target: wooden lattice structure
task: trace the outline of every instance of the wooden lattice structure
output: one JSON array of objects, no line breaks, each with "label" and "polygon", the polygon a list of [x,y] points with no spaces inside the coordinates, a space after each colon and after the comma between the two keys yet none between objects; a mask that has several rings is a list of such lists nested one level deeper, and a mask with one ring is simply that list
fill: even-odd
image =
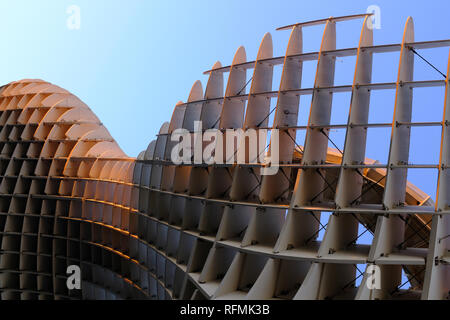
[{"label": "wooden lattice structure", "polygon": [[[450,248],[449,101],[449,69],[445,80],[413,81],[415,50],[450,46],[450,40],[415,42],[412,18],[407,20],[401,44],[374,45],[368,15],[355,15],[296,24],[279,29],[292,29],[285,57],[273,57],[272,36],[265,34],[255,61],[247,61],[244,47],[238,49],[230,67],[217,63],[207,73],[210,77],[204,93],[200,81],[194,84],[187,102],[176,105],[170,122],[163,124],[156,140],[136,159],[127,157],[88,107],[65,90],[40,80],[22,80],[0,88],[0,290],[2,299],[118,299],[122,298],[169,299],[448,299],[450,287]],[[203,129],[279,129],[280,161],[278,174],[261,176],[261,164],[174,164],[171,160],[171,133],[180,127],[194,133],[194,121],[201,121]],[[439,164],[413,164],[409,162],[409,144],[411,127],[434,126],[443,128]],[[445,86],[445,104],[442,108],[443,120],[438,122],[412,122],[412,96],[414,88]],[[392,127],[388,163],[383,163],[365,158],[367,128]],[[395,105],[392,123],[369,123],[370,92],[374,90],[395,90]],[[372,55],[385,52],[400,52],[398,79],[392,83],[372,83]],[[407,171],[414,168],[436,169],[439,175],[436,204],[429,196],[407,181]],[[336,49],[336,23],[362,18],[363,24],[358,48]],[[333,92],[351,92],[348,123],[338,125],[330,123]],[[353,84],[334,86],[335,58],[356,56]],[[302,52],[302,32],[306,26],[324,24],[324,33],[319,52]],[[301,87],[303,61],[318,61],[313,89]],[[66,268],[70,265],[80,265],[82,272],[82,290],[68,290]],[[299,102],[302,95],[313,95],[308,125],[298,127]],[[382,289],[367,287],[369,275],[357,265],[379,266]],[[344,150],[336,149],[328,133],[335,128],[346,129]],[[276,64],[283,67],[279,90],[272,91],[273,69]],[[374,236],[371,244],[358,243],[360,224]],[[300,147],[295,140],[297,130],[306,130],[305,143]],[[408,289],[401,289],[403,270],[412,286]],[[328,223],[322,224],[320,214],[331,213]],[[270,111],[270,99],[276,99],[276,108]],[[248,69],[253,69],[253,77],[247,82]],[[228,82],[224,91],[224,73],[228,73]],[[269,116],[274,110],[274,122],[270,125]],[[251,80],[249,93],[242,91]],[[322,239],[317,236],[325,229]]]}]

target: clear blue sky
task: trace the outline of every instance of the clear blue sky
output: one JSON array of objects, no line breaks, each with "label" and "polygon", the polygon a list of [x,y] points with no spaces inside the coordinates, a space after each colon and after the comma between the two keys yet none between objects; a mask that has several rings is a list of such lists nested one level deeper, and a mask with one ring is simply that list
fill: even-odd
[{"label": "clear blue sky", "polygon": [[[264,32],[272,32],[275,55],[284,55],[289,31],[274,31],[279,26],[313,19],[360,13],[364,13],[369,5],[378,5],[381,9],[381,30],[375,30],[375,44],[400,42],[407,17],[414,16],[416,41],[450,38],[448,23],[450,1],[388,1],[380,0],[358,1],[278,1],[228,0],[224,1],[76,0],[1,0],[0,5],[0,25],[2,32],[0,68],[0,84],[24,78],[40,78],[58,85],[74,93],[92,108],[127,154],[135,157],[152,140],[163,122],[169,120],[175,103],[180,100],[186,100],[192,84],[198,79],[206,85],[207,77],[201,74],[219,60],[228,66],[238,46],[245,45],[248,59],[254,59]],[[417,92],[414,98],[415,121],[440,121],[442,116],[443,88]],[[418,142],[410,146],[415,155],[411,162],[420,163],[436,162],[439,148],[439,129],[426,134],[418,129],[412,131]],[[374,60],[373,82],[395,81],[399,54],[388,54]],[[392,121],[393,93],[373,94],[370,117],[373,122]],[[388,147],[389,129],[380,129],[369,133],[367,156],[386,162]],[[338,24],[338,47],[356,46],[359,36],[361,20]],[[436,177],[435,171],[410,171],[410,180],[435,197]],[[336,84],[351,84],[354,70],[354,60],[347,58],[337,62]],[[340,124],[346,121],[350,96],[336,95],[333,107],[333,121]],[[304,51],[318,51],[323,27],[313,27],[304,30]],[[447,67],[448,49],[424,50],[423,54],[445,72]],[[81,30],[69,30],[65,24],[69,15],[65,12],[71,4],[81,8]],[[439,75],[421,62],[416,60],[416,79],[439,79]],[[305,65],[303,87],[312,86],[314,64]],[[302,99],[299,123],[306,123],[310,99]],[[333,137],[339,145],[343,145],[343,133],[334,132]],[[298,134],[298,142],[303,145],[304,136]],[[432,92],[439,94],[440,98],[434,98]]]}]

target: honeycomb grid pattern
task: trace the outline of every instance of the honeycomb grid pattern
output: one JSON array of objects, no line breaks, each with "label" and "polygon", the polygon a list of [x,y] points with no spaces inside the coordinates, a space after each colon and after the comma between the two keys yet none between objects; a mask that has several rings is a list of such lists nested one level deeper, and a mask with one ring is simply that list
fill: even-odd
[{"label": "honeycomb grid pattern", "polygon": [[[400,299],[447,299],[450,288],[449,254],[450,242],[449,195],[448,101],[446,97],[442,122],[412,122],[412,90],[422,87],[444,87],[448,97],[448,75],[446,80],[413,81],[414,55],[411,49],[450,47],[450,40],[415,42],[412,18],[408,19],[401,44],[375,46],[367,14],[312,21],[282,28],[292,30],[285,57],[274,57],[271,35],[265,34],[255,61],[247,61],[244,47],[237,50],[231,66],[223,66],[218,62],[207,73],[209,77],[205,92],[198,80],[193,86],[186,103],[180,102],[176,105],[170,122],[163,124],[155,141],[135,159],[126,156],[90,109],[67,91],[40,80],[23,80],[0,88],[0,245],[0,291],[2,299]],[[170,136],[175,129],[183,128],[194,134],[194,121],[201,121],[203,129],[280,129],[280,170],[273,176],[261,176],[262,164],[200,165],[174,165],[170,158],[173,145]],[[432,126],[443,128],[439,164],[411,164],[408,160],[411,127]],[[396,98],[392,123],[368,123],[370,93],[374,90],[395,90]],[[371,127],[391,127],[392,131],[388,163],[382,163],[365,157],[367,130]],[[398,79],[396,83],[371,83],[373,54],[400,51]],[[407,171],[414,168],[434,169],[439,172],[437,203],[407,180]],[[336,23],[364,19],[358,48],[336,48]],[[348,123],[340,125],[330,124],[333,93],[352,92]],[[334,86],[335,58],[356,56],[355,76],[352,85]],[[320,52],[302,53],[302,33],[309,25],[325,25]],[[82,272],[82,291],[67,290],[67,265],[80,265]],[[301,87],[303,61],[318,61],[314,88]],[[382,289],[368,289],[365,269],[373,265],[380,266]],[[311,109],[307,126],[298,126],[300,97],[312,95]],[[337,148],[330,137],[330,131],[336,128],[346,129],[344,150]],[[273,70],[277,64],[283,67],[279,90],[272,92]],[[370,245],[358,243],[360,227],[374,236]],[[305,145],[298,146],[296,136],[298,130],[306,131]],[[408,289],[402,289],[402,271],[412,286]],[[248,81],[246,73],[252,68],[254,76]],[[271,99],[276,99],[276,107],[271,111]],[[224,73],[228,73],[228,81],[224,89]],[[327,224],[320,216],[329,213]],[[275,110],[273,124],[268,120]],[[243,90],[251,82],[249,93]]]},{"label": "honeycomb grid pattern", "polygon": [[[81,298],[79,291],[68,292],[66,284],[66,267],[73,264],[83,266],[83,275],[88,276],[84,284],[87,295],[91,287],[86,283],[106,283],[117,286],[106,292],[103,288],[104,299],[110,295],[137,296],[142,293],[130,294],[138,287],[127,278],[129,271],[121,270],[126,256],[114,254],[114,247],[118,245],[124,246],[127,231],[131,190],[130,183],[135,159],[127,158],[90,109],[78,99],[63,89],[39,80],[24,80],[12,83],[2,88],[0,113],[1,141],[1,174],[0,195],[1,199],[0,228],[2,232],[0,239],[1,299],[62,299]],[[108,223],[108,229],[101,222],[104,217]],[[121,233],[110,231],[120,227]]]}]

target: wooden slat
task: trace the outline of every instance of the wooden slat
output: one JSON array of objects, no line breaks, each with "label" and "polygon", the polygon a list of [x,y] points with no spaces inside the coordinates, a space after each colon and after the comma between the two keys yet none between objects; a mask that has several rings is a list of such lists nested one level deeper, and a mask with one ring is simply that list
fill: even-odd
[{"label": "wooden slat", "polygon": [[373,15],[374,14],[367,13],[363,13],[365,14],[359,14],[342,16],[338,17],[330,17],[325,19],[321,19],[315,20],[299,23],[289,25],[277,28],[276,30],[288,30],[293,28],[296,26],[302,27],[319,25],[327,23],[328,21],[339,22],[352,20],[357,19],[364,19],[365,17]]}]

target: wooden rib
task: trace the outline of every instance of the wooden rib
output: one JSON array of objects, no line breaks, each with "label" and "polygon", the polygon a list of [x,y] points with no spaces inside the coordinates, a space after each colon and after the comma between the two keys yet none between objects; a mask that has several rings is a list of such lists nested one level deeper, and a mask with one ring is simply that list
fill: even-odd
[{"label": "wooden rib", "polygon": [[[413,81],[414,54],[407,48],[407,44],[414,41],[414,28],[412,18],[408,18],[405,26],[400,57],[395,103],[388,164],[397,165],[399,162],[408,163],[409,153],[410,127],[397,127],[394,122],[401,121],[411,122],[412,109],[412,93],[411,89],[400,86],[402,81]],[[369,255],[369,261],[375,263],[381,257],[392,253],[396,245],[400,244],[404,238],[405,224],[400,218],[393,215],[378,216],[372,246]],[[394,168],[387,171],[386,182],[383,199],[383,206],[389,209],[393,209],[405,203],[407,169],[401,168]],[[401,282],[401,273],[402,269],[399,265],[390,267],[382,267],[381,272],[381,281],[384,285],[382,289],[368,290],[360,292],[360,298],[370,297],[370,299],[387,298],[390,294]]]},{"label": "wooden rib", "polygon": [[[302,52],[302,31],[301,27],[294,27],[291,33],[287,49],[282,73],[274,119],[273,128],[295,126],[297,122],[300,97],[296,96],[280,94],[283,90],[297,90],[301,89],[302,68],[302,62],[288,59],[288,55],[299,54]],[[261,192],[260,190],[259,198],[262,203],[276,202],[279,199],[282,203],[288,196],[288,194],[283,194],[284,190],[289,189],[290,181],[284,176],[291,177],[291,169],[287,169],[283,172],[279,172],[274,175],[266,175],[262,177]],[[282,163],[291,163],[293,158],[293,152],[296,147],[293,142],[296,138],[296,130],[290,129],[280,131],[278,146],[276,146],[279,153],[279,161]],[[270,145],[269,154],[272,147]]]},{"label": "wooden rib", "polygon": [[[448,167],[450,160],[450,149],[449,138],[450,130],[448,124],[450,120],[450,87],[449,83],[450,75],[450,53],[449,55],[445,93],[440,152],[439,174],[438,178],[436,210],[438,213],[433,216],[427,260],[426,270],[422,294],[422,299],[429,300],[446,299],[450,290],[450,270],[448,258],[448,254],[450,246],[450,237],[448,237],[450,226],[450,216],[447,214],[439,214],[439,212],[448,211],[450,200],[450,187],[449,183],[450,175]],[[448,259],[445,260],[446,254]]]},{"label": "wooden rib", "polygon": [[[245,131],[250,128],[256,128],[260,125],[267,126],[268,120],[267,116],[270,111],[270,99],[265,98],[252,95],[253,93],[264,92],[270,90],[272,86],[273,67],[261,64],[257,61],[273,56],[273,48],[271,35],[267,32],[262,41],[258,53],[250,89],[248,102],[243,129]],[[246,197],[252,197],[257,196],[258,192],[255,186],[260,183],[258,178],[259,172],[255,172],[256,176],[245,168],[237,167],[233,173],[233,181],[230,192],[230,196],[232,200],[240,200]],[[247,162],[254,162],[248,156],[249,149],[253,147],[249,145],[245,139],[241,139],[240,143],[237,147],[237,152],[244,150]],[[258,146],[261,146],[258,136]],[[257,153],[261,149],[257,149]]]},{"label": "wooden rib", "polygon": [[[280,252],[286,250],[290,247],[294,248],[298,248],[302,247],[307,239],[319,228],[316,219],[310,215],[303,215],[295,211],[295,207],[300,207],[307,204],[307,190],[302,186],[306,186],[307,182],[316,177],[309,177],[303,170],[299,170],[296,180],[288,213],[283,227],[274,249],[275,252]],[[314,92],[313,96],[308,124],[327,124],[327,119],[321,119],[321,115],[329,119],[331,112],[331,98],[323,93]],[[319,57],[315,79],[314,87],[333,85],[334,79],[334,61],[329,57],[320,55]],[[322,144],[314,139],[322,139],[310,129],[307,134],[305,142],[306,146],[302,156],[302,164],[310,164],[310,161],[320,161],[319,156],[316,157],[314,150],[327,149],[327,141],[321,140]],[[321,51],[335,48],[335,24],[332,22],[327,22],[322,39]],[[314,144],[317,149],[311,149]],[[312,189],[310,193],[315,191]]]}]

